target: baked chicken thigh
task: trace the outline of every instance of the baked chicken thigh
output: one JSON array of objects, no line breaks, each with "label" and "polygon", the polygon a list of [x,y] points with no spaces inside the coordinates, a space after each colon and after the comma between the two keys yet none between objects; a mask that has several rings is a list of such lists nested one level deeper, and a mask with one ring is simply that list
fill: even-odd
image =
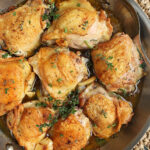
[{"label": "baked chicken thigh", "polygon": [[45,95],[46,93],[48,94],[52,97],[56,99],[64,100],[66,98],[67,94],[71,92],[77,85],[80,81],[87,77],[88,74],[87,69],[85,63],[85,58],[79,56],[73,52],[70,51],[66,48],[54,47],[56,48],[44,47],[40,49],[40,50],[37,54],[29,59],[29,63],[32,65],[35,72],[39,77],[41,79]]},{"label": "baked chicken thigh", "polygon": [[108,19],[106,14],[103,10],[98,13],[91,5],[87,0],[70,0],[59,3],[58,10],[57,14],[59,14],[59,18],[53,21],[52,26],[47,30],[49,31],[45,32],[42,38],[43,42],[44,42],[50,45],[56,42],[59,46],[63,45],[68,46],[72,48],[79,49],[87,49],[91,48],[97,44],[99,42],[103,42],[109,40],[112,34],[112,27],[110,23],[110,19],[109,18]]},{"label": "baked chicken thigh", "polygon": [[51,137],[53,141],[53,144],[54,150],[80,150],[86,145],[91,134],[92,129],[91,126],[89,119],[82,113],[82,110],[78,110],[75,114],[71,114],[68,118],[64,120],[60,120],[56,123],[52,129],[51,134],[52,135]]},{"label": "baked chicken thigh", "polygon": [[32,71],[30,66],[26,60],[22,57],[12,57],[8,55],[8,53],[1,51],[0,52],[0,116],[4,115],[6,113],[11,110],[15,107],[21,103],[25,95],[31,96],[35,93],[33,92],[32,91],[32,87],[35,79],[35,75]]},{"label": "baked chicken thigh", "polygon": [[96,49],[92,51],[92,59],[94,63],[94,66],[95,72],[100,81],[111,91],[120,92],[124,91],[126,92],[130,92],[134,90],[136,82],[143,76],[143,69],[139,66],[142,62],[138,51],[131,38],[126,34],[122,33],[119,33],[114,36],[112,40],[109,41],[104,43],[100,43]]},{"label": "baked chicken thigh", "polygon": [[85,104],[83,108],[85,113],[89,118],[89,119],[93,121],[93,131],[94,135],[99,137],[100,138],[107,138],[119,131],[121,127],[123,124],[127,124],[131,119],[133,115],[131,104],[126,101],[114,95],[113,96],[109,95],[109,93],[97,83],[93,83],[87,87],[83,93],[81,93],[80,97],[80,101],[85,101]]},{"label": "baked chicken thigh", "polygon": [[37,48],[39,46],[40,42],[40,37],[44,30],[46,26],[46,24],[43,20],[42,22],[42,16],[45,12],[46,7],[43,2],[43,0],[28,0],[24,5],[18,8],[4,14],[0,15],[0,45],[1,45],[3,49],[7,50],[11,53],[18,56],[28,56],[32,54],[33,50]]},{"label": "baked chicken thigh", "polygon": [[[37,101],[33,101],[31,102],[25,103],[20,105],[10,112],[8,113],[7,118],[7,123],[8,127],[12,132],[17,140],[20,146],[24,146],[25,148],[25,150],[41,150],[39,149],[44,150],[52,150],[52,141],[49,139],[44,139],[46,132],[48,129],[48,127],[43,128],[43,132],[41,132],[37,126],[37,125],[41,125],[41,124],[50,122],[50,120],[48,120],[50,114],[53,117],[55,113],[53,110],[47,107],[45,108],[37,106],[35,105],[39,102]],[[45,149],[42,149],[42,145],[45,145]]]}]

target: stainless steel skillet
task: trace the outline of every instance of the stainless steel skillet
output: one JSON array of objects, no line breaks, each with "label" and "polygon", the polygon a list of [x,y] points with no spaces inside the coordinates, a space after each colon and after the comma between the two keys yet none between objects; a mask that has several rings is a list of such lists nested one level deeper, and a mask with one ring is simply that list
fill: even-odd
[{"label": "stainless steel skillet", "polygon": [[[139,103],[135,110],[135,115],[132,122],[128,125],[128,127],[122,130],[115,139],[113,139],[109,142],[103,147],[102,146],[101,150],[129,150],[137,143],[140,138],[145,132],[150,125],[150,74],[148,74],[145,78],[143,85],[142,94],[141,94]],[[113,12],[118,18],[121,22],[123,26],[124,31],[130,35],[133,38],[138,35],[141,37],[141,42],[143,50],[143,54],[148,65],[149,60],[147,59],[150,58],[150,20],[148,20],[137,4],[132,0],[110,0],[110,5]],[[15,141],[11,141],[13,140],[7,136],[0,130],[0,150],[6,150],[6,146],[7,148],[11,142],[15,150],[20,150],[23,148],[21,148],[17,145]],[[23,0],[0,0],[0,10],[4,9],[21,2]],[[150,70],[148,66],[147,68],[147,72],[150,72]]]}]

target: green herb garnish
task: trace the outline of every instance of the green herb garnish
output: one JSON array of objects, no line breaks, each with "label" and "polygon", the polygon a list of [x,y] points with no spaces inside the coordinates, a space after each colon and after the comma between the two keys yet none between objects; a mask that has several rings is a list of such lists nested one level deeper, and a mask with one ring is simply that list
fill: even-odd
[{"label": "green herb garnish", "polygon": [[4,59],[8,57],[9,55],[10,54],[6,53],[2,55],[2,59],[3,57]]},{"label": "green herb garnish", "polygon": [[13,12],[13,16],[16,16],[16,12]]},{"label": "green herb garnish", "polygon": [[48,84],[49,87],[53,87],[52,86],[51,82],[50,84]]},{"label": "green herb garnish", "polygon": [[43,129],[43,128],[48,127],[52,127],[58,120],[59,119],[63,119],[67,118],[70,114],[74,114],[76,111],[76,107],[79,103],[78,95],[78,91],[73,91],[75,92],[71,92],[68,96],[66,100],[62,103],[62,101],[60,100],[56,100],[54,101],[53,106],[54,110],[57,110],[58,112],[57,117],[56,115],[53,119],[50,114],[49,119],[52,122],[50,123],[45,123],[40,125],[36,125],[42,133]]},{"label": "green herb garnish", "polygon": [[85,39],[84,42],[90,50],[91,49],[94,48],[90,45],[89,44]]},{"label": "green herb garnish", "polygon": [[139,66],[143,69],[145,69],[146,65],[147,64],[143,61]]},{"label": "green herb garnish", "polygon": [[50,101],[54,100],[53,99],[50,95],[47,100]]},{"label": "green herb garnish", "polygon": [[61,82],[62,80],[63,79],[59,78],[58,77],[57,82]]},{"label": "green herb garnish", "polygon": [[68,32],[67,28],[64,28],[64,32],[67,33]]},{"label": "green herb garnish", "polygon": [[65,135],[61,134],[60,133],[60,137],[63,137]]},{"label": "green herb garnish", "polygon": [[107,118],[107,112],[106,112],[102,109],[101,114],[105,117],[103,118]]},{"label": "green herb garnish", "polygon": [[51,24],[49,23],[51,22],[47,22],[46,24],[46,28],[49,28]]},{"label": "green herb garnish", "polygon": [[116,127],[117,125],[116,121],[115,123],[111,124],[113,125],[108,125],[107,128]]},{"label": "green herb garnish", "polygon": [[105,62],[107,66],[107,71],[108,69],[112,70],[114,67],[112,63],[107,60],[110,60],[114,58],[111,56],[107,58],[103,55],[101,54],[97,54],[96,57],[98,57],[102,60],[105,61]]},{"label": "green herb garnish", "polygon": [[125,97],[128,95],[127,91],[125,89],[121,89],[121,87],[119,90],[123,95]]},{"label": "green herb garnish", "polygon": [[106,143],[106,140],[105,139],[101,139],[97,137],[96,138],[96,143],[101,146],[102,145]]},{"label": "green herb garnish", "polygon": [[79,7],[82,5],[79,3],[78,2],[76,6]]},{"label": "green herb garnish", "polygon": [[57,67],[55,63],[52,67],[52,68],[56,68]]},{"label": "green herb garnish", "polygon": [[38,102],[34,105],[37,107],[47,107],[47,104],[43,102]]},{"label": "green herb garnish", "polygon": [[58,91],[58,94],[61,94],[61,91]]},{"label": "green herb garnish", "polygon": [[5,88],[5,94],[7,94],[9,89],[10,88]]}]

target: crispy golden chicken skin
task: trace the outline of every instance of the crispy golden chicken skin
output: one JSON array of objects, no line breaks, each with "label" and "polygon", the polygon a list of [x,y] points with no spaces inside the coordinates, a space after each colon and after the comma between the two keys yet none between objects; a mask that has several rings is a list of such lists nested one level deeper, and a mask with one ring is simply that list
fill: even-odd
[{"label": "crispy golden chicken skin", "polygon": [[84,110],[85,114],[93,121],[93,131],[94,135],[99,137],[100,138],[107,138],[119,131],[120,131],[120,129],[123,124],[127,124],[131,119],[133,115],[132,110],[133,112],[131,105],[126,101],[120,98],[116,99],[118,98],[115,96],[110,96],[107,91],[106,91],[98,84],[92,83],[82,94],[81,92],[80,98],[81,102],[84,98],[86,101],[85,100]]},{"label": "crispy golden chicken skin", "polygon": [[56,123],[52,129],[51,133],[52,137],[54,150],[80,150],[86,145],[91,134],[91,125],[89,120],[82,112],[82,110],[78,110],[75,114],[71,114],[68,118],[64,120],[60,120]]},{"label": "crispy golden chicken skin", "polygon": [[2,45],[2,48],[6,50],[7,50],[15,55],[20,56],[28,56],[32,54],[33,50],[37,48],[39,46],[40,42],[40,37],[43,32],[44,28],[46,27],[45,22],[42,21],[42,15],[44,14],[46,6],[44,5],[43,0],[28,0],[27,3],[20,7],[14,10],[4,14],[0,15],[0,45]]},{"label": "crispy golden chicken skin", "polygon": [[[35,146],[37,150],[38,146],[40,149],[40,145],[44,145],[44,143],[48,143],[46,144],[52,147],[52,141],[44,138],[48,129],[47,127],[43,128],[43,132],[42,133],[36,125],[38,125],[49,122],[48,121],[48,118],[51,113],[52,118],[53,117],[55,113],[53,110],[47,107],[46,108],[40,107],[36,107],[36,103],[38,103],[38,101],[34,101],[22,104],[21,104],[13,110],[7,114],[7,122],[8,128],[12,131],[20,146],[24,146],[25,148],[25,150],[35,150]],[[46,149],[49,150],[51,149]],[[44,150],[43,148],[42,150]]]},{"label": "crispy golden chicken skin", "polygon": [[31,96],[35,93],[31,92],[35,77],[35,75],[32,71],[30,66],[26,60],[22,57],[10,57],[7,53],[0,51],[0,116],[4,115],[4,114],[13,109],[13,108],[21,103],[25,95]]},{"label": "crispy golden chicken skin", "polygon": [[53,150],[53,144],[52,140],[47,137],[45,138],[38,143],[35,148],[35,150]]},{"label": "crispy golden chicken skin", "polygon": [[77,55],[73,52],[71,52],[66,48],[62,48],[56,47],[54,48],[44,47],[40,49],[40,50],[37,54],[29,59],[29,63],[32,65],[35,72],[39,77],[42,81],[43,87],[53,98],[60,99],[64,100],[68,93],[72,91],[80,81],[86,77],[87,77],[87,69],[85,65],[85,60],[84,58]]},{"label": "crispy golden chicken skin", "polygon": [[117,92],[123,91],[119,89],[123,89],[127,91],[125,92],[130,92],[134,90],[136,82],[143,76],[143,70],[140,66],[141,62],[140,59],[141,59],[136,47],[135,46],[131,38],[126,34],[122,33],[118,33],[118,34],[114,36],[112,40],[109,41],[104,43],[99,43],[98,48],[92,51],[92,59],[94,63],[94,67],[96,74],[99,79],[109,90]]},{"label": "crispy golden chicken skin", "polygon": [[44,35],[43,34],[42,40],[50,45],[56,42],[59,46],[63,45],[68,46],[77,49],[87,49],[91,48],[97,44],[99,42],[103,42],[109,40],[112,34],[112,27],[110,23],[110,19],[106,17],[106,13],[102,10],[99,14],[91,5],[87,0],[70,0],[60,3],[59,5],[57,14],[61,15],[60,16],[56,21],[55,19],[52,25]]}]

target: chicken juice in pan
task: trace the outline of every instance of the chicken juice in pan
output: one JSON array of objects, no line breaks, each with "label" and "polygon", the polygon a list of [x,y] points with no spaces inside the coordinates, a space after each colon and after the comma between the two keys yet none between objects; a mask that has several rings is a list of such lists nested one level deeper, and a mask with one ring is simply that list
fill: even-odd
[{"label": "chicken juice in pan", "polygon": [[[58,54],[59,56],[60,60],[62,56],[70,57],[72,54],[74,58],[70,59],[68,57],[67,62],[78,59],[80,65],[83,65],[80,71],[84,68],[84,61],[80,62],[82,59],[80,55],[85,58],[87,58],[87,65],[89,74],[88,78],[95,76],[97,76],[96,80],[85,88],[81,93],[79,91],[79,100],[81,104],[76,104],[82,108],[84,113],[85,113],[86,117],[82,114],[81,109],[77,110],[77,114],[74,116],[70,116],[68,120],[71,118],[75,119],[80,120],[79,113],[86,121],[89,118],[92,124],[93,128],[93,135],[89,138],[89,134],[91,130],[89,123],[89,121],[87,121],[88,131],[83,131],[80,124],[76,124],[86,137],[87,132],[88,132],[88,135],[81,144],[82,148],[86,150],[95,149],[103,145],[114,137],[114,134],[118,132],[123,124],[126,124],[130,121],[134,111],[132,112],[131,108],[131,104],[127,102],[128,101],[132,103],[133,109],[137,104],[140,96],[142,85],[142,80],[140,80],[141,76],[141,71],[138,67],[133,69],[137,71],[140,77],[135,77],[139,80],[136,84],[135,92],[131,92],[133,93],[129,95],[127,91],[131,89],[125,86],[128,90],[124,90],[122,87],[117,86],[116,82],[111,82],[112,84],[107,88],[116,89],[112,92],[105,91],[105,90],[100,82],[101,78],[101,70],[97,69],[97,63],[101,63],[96,60],[98,57],[104,63],[102,63],[106,68],[106,76],[108,71],[112,73],[117,72],[117,66],[114,60],[114,65],[110,62],[114,59],[118,60],[118,55],[113,56],[108,54],[108,56],[104,56],[104,54],[98,52],[102,50],[104,45],[97,47],[98,42],[109,41],[110,37],[115,35],[115,33],[122,32],[121,26],[118,20],[114,17],[109,8],[107,3],[102,3],[102,6],[95,0],[90,0],[91,4],[102,14],[102,19],[106,20],[104,12],[99,10],[106,8],[105,9],[110,19],[104,26],[106,29],[104,32],[106,34],[101,36],[96,37],[96,41],[90,39],[90,43],[88,40],[89,37],[78,37],[82,40],[83,45],[81,45],[79,41],[69,42],[75,39],[73,38],[75,37],[68,35],[67,38],[65,33],[69,32],[70,29],[64,27],[63,34],[61,33],[52,37],[52,32],[56,29],[50,29],[47,22],[47,28],[49,28],[44,34],[42,38],[43,43],[49,45],[49,46],[55,43],[55,36],[59,37],[56,42],[60,46],[66,46],[66,42],[62,41],[62,37],[68,39],[68,45],[73,53],[67,53],[69,52],[62,53],[57,48],[56,56],[52,55],[54,59]],[[29,98],[25,97],[22,102],[25,103],[34,99],[40,99],[41,95],[41,90],[47,94],[47,92],[51,92],[56,98],[63,99],[66,94],[70,92],[69,90],[64,92],[60,94],[60,89],[56,93],[48,89],[39,72],[40,68],[35,68],[36,69],[35,73],[40,77],[36,79],[35,89],[36,93],[35,97]],[[55,128],[59,127],[63,128],[63,126],[66,122],[60,121],[61,124],[57,123],[54,127],[52,133],[55,134],[51,136],[51,133],[46,135],[54,140],[54,149],[58,149],[59,145],[63,145],[62,149],[64,149],[69,145],[64,145],[56,138],[63,138],[62,142],[66,140],[61,130],[56,132]],[[12,138],[9,132],[6,128],[5,116],[2,116],[0,122],[0,127],[3,132]],[[101,108],[97,108],[96,114],[99,115],[99,120],[95,119],[95,114],[90,115],[91,109],[96,105]],[[88,29],[89,21],[85,21],[82,27],[83,33],[86,27]],[[35,55],[34,57],[29,59],[29,64],[32,65],[34,70],[34,60],[36,59]],[[72,145],[80,149],[80,145],[78,145],[77,139],[80,141],[79,136],[75,141]],[[98,103],[94,101],[95,99],[102,100],[102,102],[108,106],[108,108],[105,108],[102,103]],[[77,1],[76,6],[80,7],[84,1]],[[55,65],[59,65],[51,63],[52,72],[55,72]],[[78,83],[81,79],[71,85],[72,90]],[[57,32],[61,27],[56,19],[55,25],[58,26]],[[94,47],[94,51],[97,53],[91,55],[91,47]],[[104,123],[102,128],[106,128],[102,133],[100,124]],[[80,30],[77,29],[76,31],[72,31],[72,33],[80,33]],[[38,51],[37,56],[43,53],[38,48],[39,52]],[[123,118],[121,117],[126,112],[128,116]],[[86,80],[87,73],[84,73],[83,78]],[[105,109],[111,109],[113,110],[106,113]],[[129,55],[132,59],[132,51],[126,55]],[[89,6],[86,7],[92,11],[93,11],[93,8]],[[124,34],[118,35],[123,38],[126,38]],[[128,39],[132,47],[134,47],[131,40]],[[128,80],[124,79],[123,82],[128,84]],[[118,91],[122,98],[117,94],[113,93]],[[127,70],[131,76],[135,76],[133,74],[131,75],[130,70]],[[117,117],[114,112],[117,110],[118,112]],[[56,82],[61,82],[62,78],[58,78],[60,79]],[[40,78],[43,82],[43,85],[41,86]],[[59,0],[56,2],[57,6],[60,2]],[[94,16],[92,16],[89,20],[93,20]],[[62,6],[61,14],[64,11]],[[86,49],[79,52],[77,52],[81,49]],[[64,131],[69,132],[65,127]],[[74,69],[74,64],[70,66]],[[114,27],[112,32],[111,25]],[[130,82],[131,86],[135,84]],[[109,33],[107,30],[107,26],[109,29]],[[136,62],[137,66],[140,62]],[[72,69],[69,73],[73,73]],[[76,76],[77,80],[80,77]],[[79,87],[82,86],[79,82]],[[124,101],[123,96],[127,101]],[[76,75],[75,74],[71,76],[73,77]],[[108,118],[111,122],[107,121]],[[106,45],[110,45],[107,42]],[[47,49],[46,46],[44,52]],[[11,123],[9,127],[11,129]],[[70,140],[74,140],[74,136],[73,138]],[[130,64],[130,59],[128,60]],[[124,67],[128,69],[125,65]],[[117,96],[119,100],[116,99]],[[25,144],[21,146],[26,146]],[[59,55],[60,52],[62,55]],[[48,55],[49,51],[46,55]],[[47,86],[51,86],[50,84]],[[61,97],[57,97],[61,95]],[[121,108],[118,106],[122,106]],[[60,133],[60,137],[58,136]],[[87,139],[89,139],[88,143]],[[94,91],[92,92],[88,91]],[[118,122],[115,121],[118,120]]]}]

